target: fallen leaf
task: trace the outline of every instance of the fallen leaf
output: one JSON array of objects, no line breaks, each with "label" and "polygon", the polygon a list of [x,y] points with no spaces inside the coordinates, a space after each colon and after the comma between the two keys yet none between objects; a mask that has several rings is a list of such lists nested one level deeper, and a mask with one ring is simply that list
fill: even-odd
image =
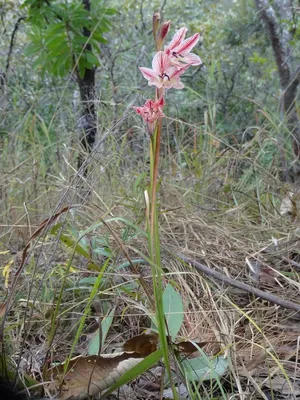
[{"label": "fallen leaf", "polygon": [[[180,400],[189,399],[189,395],[187,387],[182,383],[180,385],[175,387],[176,391],[180,396]],[[170,388],[163,390],[163,394],[164,398],[173,399],[174,399],[174,395],[172,389]]]},{"label": "fallen leaf", "polygon": [[3,303],[0,303],[0,318],[2,318],[5,314],[7,307],[7,302]]},{"label": "fallen leaf", "polygon": [[258,260],[250,260],[247,256],[246,259],[246,263],[249,269],[250,274],[252,279],[258,282],[265,282],[272,285],[276,284],[277,286],[278,282],[276,278],[279,276],[279,275],[277,271],[274,269],[267,266],[262,265]]},{"label": "fallen leaf", "polygon": [[296,198],[295,193],[291,192],[289,192],[283,199],[281,204],[279,212],[281,216],[288,215],[292,215],[293,219],[297,216],[297,206],[295,196]]},{"label": "fallen leaf", "polygon": [[214,342],[206,342],[208,341],[202,342],[196,342],[194,343],[190,341],[185,341],[177,343],[175,345],[180,352],[188,353],[192,353],[200,350],[198,349],[201,348],[205,346],[206,344],[211,343],[216,343]]},{"label": "fallen leaf", "polygon": [[151,392],[160,391],[161,387],[161,383],[159,382],[154,382],[149,380],[143,379],[142,378],[138,380],[137,385],[140,388]]},{"label": "fallen leaf", "polygon": [[158,343],[159,339],[159,335],[157,333],[151,332],[146,332],[139,335],[133,337],[127,341],[125,343],[123,347],[124,351],[129,352],[134,352],[144,356],[146,356],[152,353],[157,350]]},{"label": "fallen leaf", "polygon": [[281,395],[286,396],[292,396],[289,398],[294,398],[294,399],[299,396],[300,396],[300,387],[299,382],[292,379],[291,379],[289,383],[285,378],[279,376],[275,376],[275,377],[269,380],[267,380],[263,382],[263,386],[271,389],[280,393]]},{"label": "fallen leaf", "polygon": [[70,399],[82,400],[95,395],[102,391],[107,389],[126,372],[143,360],[140,354],[134,353],[120,353],[116,355],[112,354],[97,356],[95,355],[87,357],[79,356],[70,360],[66,373],[64,375],[64,364],[54,367],[48,371],[48,377],[54,381],[54,387],[51,385],[52,390],[60,391],[58,398],[60,400],[66,400]]},{"label": "fallen leaf", "polygon": [[[157,350],[158,346],[159,339],[159,335],[154,332],[145,332],[145,333],[133,337],[126,342],[123,347],[124,351],[129,352],[135,352],[140,354],[146,356],[152,353]],[[180,352],[188,353],[192,353],[197,351],[204,346],[209,343],[216,343],[214,342],[199,342],[184,341],[177,343],[173,343],[174,347]]]}]

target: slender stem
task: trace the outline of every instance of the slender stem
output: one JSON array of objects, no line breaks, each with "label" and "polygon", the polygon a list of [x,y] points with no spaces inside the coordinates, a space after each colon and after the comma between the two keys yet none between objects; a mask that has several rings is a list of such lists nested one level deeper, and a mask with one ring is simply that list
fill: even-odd
[{"label": "slender stem", "polygon": [[[169,347],[166,323],[164,314],[163,301],[163,292],[162,279],[161,260],[160,243],[159,226],[157,204],[157,190],[159,166],[160,148],[162,125],[162,119],[158,119],[155,130],[151,138],[150,153],[150,195],[151,199],[150,206],[150,235],[149,246],[150,256],[156,267],[152,268],[153,285],[156,309],[156,315],[159,335],[165,364],[172,388],[174,399],[179,397],[172,379],[170,362],[169,357]],[[158,91],[156,94],[156,99],[162,94]]]}]

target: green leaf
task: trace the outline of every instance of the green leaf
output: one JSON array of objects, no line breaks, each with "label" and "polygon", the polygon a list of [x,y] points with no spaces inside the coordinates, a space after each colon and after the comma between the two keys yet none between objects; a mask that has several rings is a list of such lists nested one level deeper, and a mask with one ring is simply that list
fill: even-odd
[{"label": "green leaf", "polygon": [[186,378],[191,381],[206,381],[214,379],[218,379],[225,374],[228,368],[229,362],[228,358],[224,358],[223,356],[217,357],[211,360],[206,356],[202,356],[192,359],[186,359],[181,362],[181,365],[184,370]]},{"label": "green leaf", "polygon": [[51,37],[51,36],[45,39],[45,43],[48,49],[50,50],[55,48],[63,41],[67,43],[67,39],[65,35],[61,34],[57,35],[53,36],[55,37]]},{"label": "green leaf", "polygon": [[24,51],[24,54],[27,56],[36,55],[37,52],[41,50],[41,48],[40,44],[32,43],[26,47]]},{"label": "green leaf", "polygon": [[181,297],[171,284],[168,284],[165,289],[163,295],[163,304],[164,312],[170,334],[173,340],[175,339],[179,331],[183,321],[184,315],[184,308]]},{"label": "green leaf", "polygon": [[93,52],[86,51],[85,54],[87,62],[91,65],[91,67],[95,65],[99,65],[99,61],[95,54],[91,53]]},{"label": "green leaf", "polygon": [[[113,307],[109,313],[104,317],[101,323],[102,337],[102,343],[101,348],[103,347],[108,333],[112,323],[116,307]],[[88,355],[98,355],[99,353],[99,341],[100,337],[98,329],[97,331],[94,335],[89,345],[88,350]]]},{"label": "green leaf", "polygon": [[69,52],[70,53],[68,44],[65,40],[61,40],[60,42],[55,45],[57,46],[53,46],[51,50],[49,47],[50,52],[49,50],[48,56],[51,58],[51,57],[55,57],[61,54],[64,54],[64,58],[66,54],[69,56]]},{"label": "green leaf", "polygon": [[93,250],[94,253],[98,255],[101,255],[106,257],[110,257],[112,256],[112,252],[110,248],[97,248]]},{"label": "green leaf", "polygon": [[83,256],[88,259],[90,259],[90,256],[88,252],[84,250],[81,246],[72,239],[69,237],[65,235],[60,235],[59,239],[68,247],[75,248],[75,252]]},{"label": "green leaf", "polygon": [[66,35],[65,30],[65,24],[62,22],[56,22],[48,26],[47,33],[48,40],[57,36],[64,35],[64,36]]},{"label": "green leaf", "polygon": [[131,263],[127,261],[121,264],[114,267],[114,270],[117,271],[121,269],[127,268],[131,266],[131,264],[137,265],[141,264],[145,264],[147,262],[143,259],[141,258],[139,259],[131,259]]},{"label": "green leaf", "polygon": [[82,56],[79,60],[78,65],[79,74],[80,78],[83,78],[85,74],[86,68],[85,61],[83,57]]},{"label": "green leaf", "polygon": [[63,225],[63,224],[64,223],[60,222],[56,224],[51,227],[50,232],[51,234],[55,235],[60,229]]},{"label": "green leaf", "polygon": [[106,15],[113,15],[117,13],[117,10],[112,8],[106,8],[103,10]]},{"label": "green leaf", "polygon": [[86,278],[82,278],[78,283],[78,285],[92,285],[92,287],[95,283],[97,279],[96,277],[84,277]]},{"label": "green leaf", "polygon": [[45,64],[45,58],[44,54],[42,54],[33,62],[32,67],[33,69],[37,69],[43,67]]},{"label": "green leaf", "polygon": [[103,37],[99,31],[95,31],[93,34],[93,36],[92,36],[94,40],[98,41],[96,42],[104,43],[104,44],[108,43],[106,39]]}]

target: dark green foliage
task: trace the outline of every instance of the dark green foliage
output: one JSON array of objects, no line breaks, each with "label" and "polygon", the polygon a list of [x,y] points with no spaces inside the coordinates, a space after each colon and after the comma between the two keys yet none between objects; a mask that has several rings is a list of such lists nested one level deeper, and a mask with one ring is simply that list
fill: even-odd
[{"label": "dark green foliage", "polygon": [[[41,69],[42,73],[48,72],[56,76],[63,76],[71,72],[77,72],[82,79],[86,69],[91,69],[99,64],[98,56],[100,52],[99,43],[107,43],[103,35],[111,29],[111,23],[107,17],[115,13],[115,9],[102,7],[102,4],[96,1],[91,1],[91,12],[86,10],[82,1],[75,1],[62,3],[61,1],[56,1],[26,0],[22,7],[28,9],[28,35],[30,42],[25,51],[25,54],[30,57],[38,55],[33,64],[33,69]],[[84,28],[92,33],[88,39],[84,34]],[[87,48],[87,44],[91,45],[91,50]]]}]

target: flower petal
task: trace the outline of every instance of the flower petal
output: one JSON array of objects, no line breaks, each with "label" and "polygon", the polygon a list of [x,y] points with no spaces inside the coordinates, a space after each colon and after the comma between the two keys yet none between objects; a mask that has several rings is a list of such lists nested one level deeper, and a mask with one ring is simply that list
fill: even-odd
[{"label": "flower petal", "polygon": [[[156,101],[154,101],[150,99],[146,100],[145,104],[141,107],[133,107],[134,110],[142,117],[144,121],[151,125],[152,124],[158,119],[165,116],[163,112],[164,101],[164,97],[162,96]],[[150,133],[152,128],[148,126]]]},{"label": "flower petal", "polygon": [[197,43],[199,41],[200,35],[201,34],[197,33],[195,34],[189,38],[181,42],[178,46],[173,49],[173,53],[174,52],[180,55],[181,54],[183,55],[190,52],[191,50]]},{"label": "flower petal", "polygon": [[164,81],[163,87],[164,87],[167,89],[171,88],[180,89],[184,88],[184,84],[180,81],[180,76],[188,69],[189,65],[187,64],[182,67],[178,69],[176,69],[174,68],[173,70],[168,77],[169,77],[169,79]]},{"label": "flower petal", "polygon": [[178,60],[184,63],[191,65],[198,65],[202,64],[202,59],[201,61],[200,57],[193,53],[189,53],[185,55],[183,56],[185,57],[178,57]]},{"label": "flower petal", "polygon": [[152,61],[152,67],[155,72],[159,75],[161,75],[165,73],[167,69],[171,66],[171,61],[168,55],[162,51],[158,51],[155,55]]},{"label": "flower petal", "polygon": [[185,27],[181,28],[175,33],[175,34],[170,43],[166,46],[165,50],[167,53],[172,52],[175,47],[179,46],[185,37],[186,33],[188,29]]},{"label": "flower petal", "polygon": [[145,79],[147,79],[150,86],[153,85],[158,87],[159,88],[163,87],[162,86],[162,81],[161,79],[156,72],[151,69],[143,67],[139,67],[139,68]]}]

